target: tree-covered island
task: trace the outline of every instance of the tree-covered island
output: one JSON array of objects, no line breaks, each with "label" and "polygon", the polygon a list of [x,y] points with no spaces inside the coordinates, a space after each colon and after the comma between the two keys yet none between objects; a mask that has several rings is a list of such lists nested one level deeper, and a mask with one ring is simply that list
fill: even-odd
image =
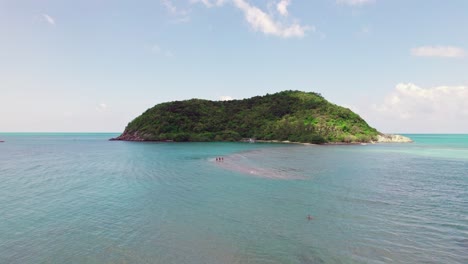
[{"label": "tree-covered island", "polygon": [[285,91],[277,93],[253,97],[248,99],[224,101],[213,101],[198,99],[161,103],[149,109],[127,125],[123,134],[112,140],[141,141],[171,141],[182,142],[189,141],[198,142],[221,141],[237,141],[247,138],[252,138],[258,140],[271,140],[310,143],[353,143],[378,141],[385,136],[370,126],[357,114],[346,108],[330,103],[318,93],[295,91]]}]

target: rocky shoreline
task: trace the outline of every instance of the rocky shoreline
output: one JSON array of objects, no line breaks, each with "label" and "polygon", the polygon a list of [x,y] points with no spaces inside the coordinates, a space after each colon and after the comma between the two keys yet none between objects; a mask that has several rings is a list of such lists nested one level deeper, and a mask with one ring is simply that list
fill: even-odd
[{"label": "rocky shoreline", "polygon": [[137,131],[136,131],[132,134],[128,134],[124,132],[124,133],[119,136],[115,138],[111,138],[110,141],[148,141],[139,136]]},{"label": "rocky shoreline", "polygon": [[376,143],[411,143],[414,141],[409,138],[410,137],[401,136],[403,135],[389,134],[382,134],[377,136],[377,140]]},{"label": "rocky shoreline", "polygon": [[292,144],[313,145],[361,145],[369,143],[369,144],[386,143],[413,143],[413,140],[408,137],[402,136],[403,135],[389,134],[382,134],[377,136],[377,140],[376,141],[364,142],[330,142],[322,144],[305,143],[299,142],[284,141],[274,140],[256,140],[256,142],[265,143],[277,143]]},{"label": "rocky shoreline", "polygon": [[[381,134],[377,136],[377,140],[368,142],[368,143],[372,144],[379,143],[411,143],[414,141],[409,138],[401,135],[391,134]],[[111,141],[134,141],[139,142],[150,141],[146,140],[139,135],[137,131],[132,134],[124,133],[118,137],[109,139]],[[294,144],[313,145],[317,144],[297,142],[274,140],[254,140],[254,142],[265,143],[277,143]],[[352,145],[367,144],[364,142],[352,142],[348,143],[344,142],[330,142],[322,145]],[[157,141],[160,142],[173,142],[171,139],[166,141]]]}]

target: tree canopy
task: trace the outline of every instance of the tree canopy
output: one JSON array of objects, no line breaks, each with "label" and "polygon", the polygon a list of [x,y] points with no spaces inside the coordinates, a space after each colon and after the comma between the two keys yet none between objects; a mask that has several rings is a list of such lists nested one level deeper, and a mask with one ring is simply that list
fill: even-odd
[{"label": "tree canopy", "polygon": [[318,93],[295,91],[284,91],[278,93],[252,97],[247,99],[226,101],[213,101],[197,99],[170,102],[159,104],[149,109],[129,123],[124,132],[117,140],[146,141],[238,141],[244,138],[254,138],[260,140],[272,140],[314,143],[339,142],[368,142],[376,139],[379,132],[370,126],[357,114],[346,108],[338,106],[329,102]]}]

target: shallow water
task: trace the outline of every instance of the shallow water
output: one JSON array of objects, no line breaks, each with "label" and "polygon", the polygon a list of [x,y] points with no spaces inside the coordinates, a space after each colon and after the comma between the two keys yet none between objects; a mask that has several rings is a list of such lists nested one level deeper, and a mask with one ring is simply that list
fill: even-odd
[{"label": "shallow water", "polygon": [[[0,143],[0,263],[390,263],[468,263],[468,135],[410,135],[416,142],[412,144],[386,144],[359,146],[312,146],[273,144],[224,143],[148,143],[107,141],[114,134],[0,134],[5,143]],[[224,162],[215,162],[216,156],[224,156]],[[306,220],[309,213],[314,220]]]}]

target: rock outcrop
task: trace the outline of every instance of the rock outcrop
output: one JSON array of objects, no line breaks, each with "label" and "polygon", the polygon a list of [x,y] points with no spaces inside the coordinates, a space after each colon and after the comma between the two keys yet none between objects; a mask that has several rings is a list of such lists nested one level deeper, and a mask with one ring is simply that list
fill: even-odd
[{"label": "rock outcrop", "polygon": [[112,141],[116,140],[129,141],[144,141],[146,140],[139,136],[138,131],[136,131],[132,133],[124,133],[118,137],[110,139]]},{"label": "rock outcrop", "polygon": [[410,138],[400,135],[386,134],[382,134],[377,136],[377,143],[409,143],[413,142]]}]

